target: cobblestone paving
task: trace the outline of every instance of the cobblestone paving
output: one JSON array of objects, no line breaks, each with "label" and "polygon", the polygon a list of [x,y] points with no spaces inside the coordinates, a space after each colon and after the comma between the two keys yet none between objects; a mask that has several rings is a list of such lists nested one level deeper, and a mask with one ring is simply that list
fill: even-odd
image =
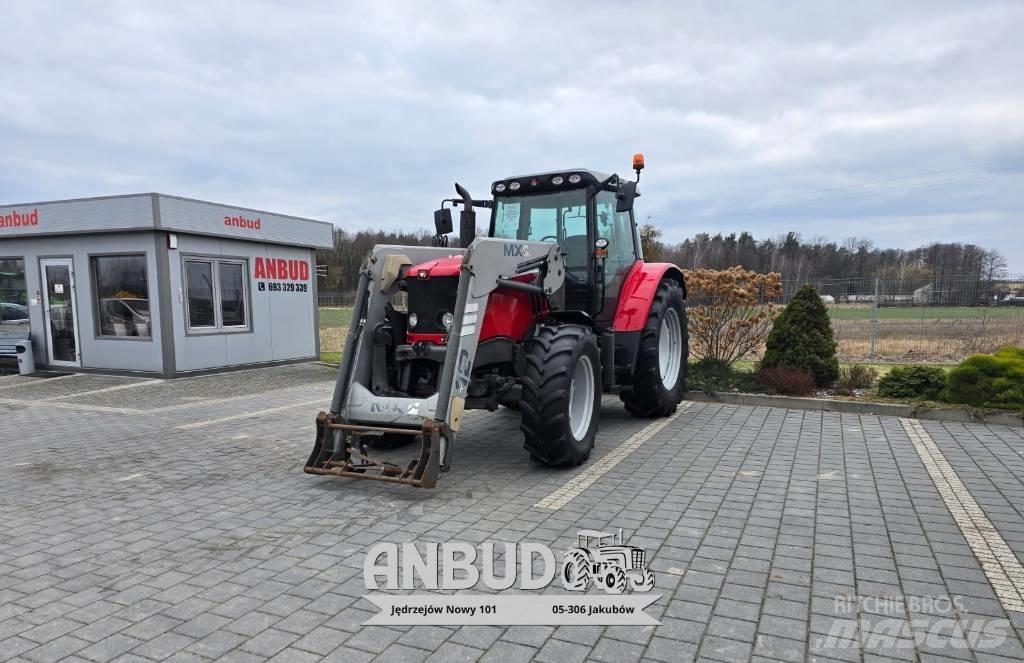
[{"label": "cobblestone paving", "polygon": [[[53,661],[475,661],[770,660],[1021,660],[1024,615],[1004,609],[898,419],[695,403],[565,506],[553,511],[532,506],[588,467],[562,472],[532,466],[521,447],[516,412],[469,413],[451,471],[433,491],[303,475],[300,468],[312,445],[314,414],[329,401],[332,371],[315,365],[128,386],[133,380],[82,376],[44,381],[5,376],[0,397],[0,660]],[[561,550],[575,543],[576,530],[622,527],[630,544],[647,547],[661,598],[648,609],[661,626],[515,627],[361,626],[373,614],[360,573],[366,548],[377,541],[537,541]],[[1024,558],[1024,439],[1019,428],[926,422],[924,427],[1014,553]],[[606,400],[594,461],[647,425],[628,416],[614,398]]]}]

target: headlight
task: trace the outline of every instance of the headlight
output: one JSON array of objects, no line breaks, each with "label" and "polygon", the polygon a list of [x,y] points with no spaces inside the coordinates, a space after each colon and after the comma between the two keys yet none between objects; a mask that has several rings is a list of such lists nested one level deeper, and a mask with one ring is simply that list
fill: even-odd
[{"label": "headlight", "polygon": [[576,184],[580,182],[581,180],[581,175],[579,174],[573,174],[569,175],[568,180],[570,184]]},{"label": "headlight", "polygon": [[416,313],[410,313],[408,321],[411,328],[416,328],[418,321],[418,317]]},{"label": "headlight", "polygon": [[453,324],[454,318],[453,314],[450,312],[445,312],[442,316],[442,323],[445,329],[450,332]]},{"label": "headlight", "polygon": [[521,188],[521,184],[517,181],[512,181],[514,182],[509,183],[508,188],[512,191],[516,191],[520,189]]},{"label": "headlight", "polygon": [[494,188],[495,192],[500,193],[501,193],[505,191],[507,187],[504,183],[497,183]]},{"label": "headlight", "polygon": [[564,178],[560,175],[555,175],[557,176],[552,177],[551,182],[554,185],[560,185],[564,182]]}]

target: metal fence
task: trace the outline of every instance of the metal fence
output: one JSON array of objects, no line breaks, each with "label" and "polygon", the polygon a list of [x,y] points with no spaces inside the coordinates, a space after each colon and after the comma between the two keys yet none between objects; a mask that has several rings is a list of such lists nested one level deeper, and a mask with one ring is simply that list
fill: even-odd
[{"label": "metal fence", "polygon": [[840,357],[845,360],[919,362],[956,362],[972,354],[994,351],[1005,345],[1024,345],[1024,277],[997,279],[934,276],[914,278],[882,278],[823,280],[803,280],[783,279],[783,304],[806,282],[817,289],[828,310]]},{"label": "metal fence", "polygon": [[333,308],[342,307],[350,307],[354,305],[355,292],[321,292],[318,293],[318,305],[321,307]]},{"label": "metal fence", "polygon": [[[972,354],[993,351],[1007,345],[1024,345],[1024,276],[999,279],[981,279],[972,277],[878,278],[824,280],[788,279],[783,275],[783,295],[777,302],[784,305],[803,284],[809,283],[817,289],[828,310],[840,358],[847,361],[915,362],[956,362]],[[340,333],[348,324],[348,317],[321,314],[321,328],[338,327],[342,329],[322,329],[322,343],[332,348],[342,342]],[[352,307],[354,292],[320,292],[319,306],[331,309]]]}]

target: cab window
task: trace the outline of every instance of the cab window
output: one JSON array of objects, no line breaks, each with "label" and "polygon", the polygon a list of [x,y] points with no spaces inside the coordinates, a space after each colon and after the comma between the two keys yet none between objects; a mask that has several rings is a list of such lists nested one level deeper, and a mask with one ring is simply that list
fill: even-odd
[{"label": "cab window", "polygon": [[548,241],[562,243],[568,237],[586,237],[586,192],[581,188],[557,193],[511,197],[500,197],[496,199],[495,219],[493,236],[499,238],[533,241]]},{"label": "cab window", "polygon": [[608,256],[605,262],[605,283],[607,293],[617,293],[622,281],[637,259],[635,239],[629,212],[616,212],[616,201],[614,192],[603,191],[598,194],[595,201],[596,237],[608,239]]}]

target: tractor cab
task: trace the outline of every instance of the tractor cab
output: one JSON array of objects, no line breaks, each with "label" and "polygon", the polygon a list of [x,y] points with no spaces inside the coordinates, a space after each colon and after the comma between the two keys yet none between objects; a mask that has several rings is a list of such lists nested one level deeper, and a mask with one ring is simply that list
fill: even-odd
[{"label": "tractor cab", "polygon": [[563,309],[585,312],[600,324],[610,322],[624,278],[642,254],[633,214],[634,182],[622,182],[617,174],[609,175],[583,169],[564,170],[502,179],[492,184],[493,204],[488,235],[495,238],[556,243],[560,248],[566,272]]}]

